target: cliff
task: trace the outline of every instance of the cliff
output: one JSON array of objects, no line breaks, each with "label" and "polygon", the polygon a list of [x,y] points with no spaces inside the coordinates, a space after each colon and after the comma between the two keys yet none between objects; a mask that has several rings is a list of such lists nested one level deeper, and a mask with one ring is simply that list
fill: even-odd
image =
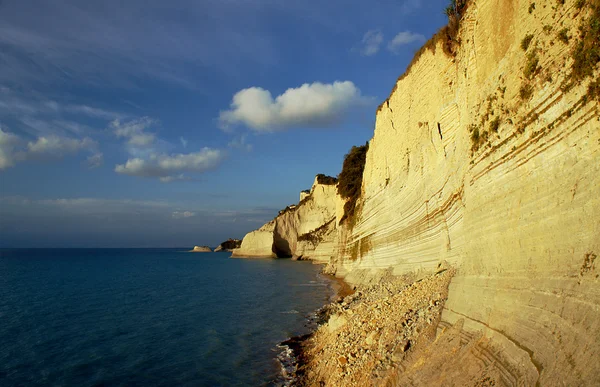
[{"label": "cliff", "polygon": [[328,246],[324,245],[317,249],[321,238],[325,232],[329,237],[335,234],[335,227],[334,223],[336,203],[336,186],[334,180],[325,180],[319,174],[315,179],[310,192],[301,194],[302,199],[297,205],[291,206],[281,211],[277,217],[257,230],[251,232],[243,238],[240,248],[233,251],[232,257],[286,257],[323,259],[328,261],[333,253],[334,246],[331,242]]},{"label": "cliff", "polygon": [[[472,3],[462,18],[456,55],[446,55],[439,39],[423,51],[377,112],[375,130],[367,155],[355,226],[338,228],[339,254],[332,258],[331,268],[352,283],[365,283],[380,277],[385,270],[397,275],[413,272],[431,272],[444,259],[458,269],[451,282],[440,328],[463,320],[466,333],[479,332],[492,343],[475,369],[494,365],[504,377],[501,384],[548,385],[597,385],[600,381],[600,367],[593,359],[600,359],[600,283],[595,261],[600,251],[600,134],[598,91],[598,56],[593,57],[588,77],[577,77],[577,56],[588,37],[582,31],[595,23],[597,30],[600,2],[536,1],[481,0]],[[492,360],[496,353],[503,353],[502,362]],[[592,43],[597,51],[599,39]]]},{"label": "cliff", "polygon": [[[311,252],[325,246],[321,260],[331,251],[328,270],[355,285],[375,283],[388,276],[426,278],[445,261],[455,269],[437,328],[439,335],[452,330],[457,341],[455,346],[440,346],[451,360],[461,345],[469,344],[459,373],[477,374],[486,371],[489,385],[599,385],[600,379],[600,274],[595,263],[600,250],[600,44],[600,0],[536,1],[481,0],[471,2],[451,29],[445,29],[425,45],[377,112],[375,129],[366,157],[360,196],[352,219],[343,220],[345,200],[332,196],[334,210],[321,218],[322,223],[335,214],[335,221],[319,230],[321,240]],[[287,237],[298,254],[298,232],[280,233],[281,224],[295,225],[286,229],[301,229],[301,218],[277,219],[265,226],[265,242]],[[453,385],[459,378],[450,371],[429,380],[433,385]],[[426,358],[400,370],[412,372],[427,365]],[[427,385],[424,379],[416,378],[408,384]],[[337,362],[343,373],[347,358]]]}]

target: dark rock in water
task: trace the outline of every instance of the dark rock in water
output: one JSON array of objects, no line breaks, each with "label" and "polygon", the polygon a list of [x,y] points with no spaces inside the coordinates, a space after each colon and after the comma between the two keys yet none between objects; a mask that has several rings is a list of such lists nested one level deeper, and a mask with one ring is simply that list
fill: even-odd
[{"label": "dark rock in water", "polygon": [[223,242],[214,250],[215,252],[224,251],[232,251],[232,250],[240,247],[242,241],[238,239],[228,239],[227,241]]}]

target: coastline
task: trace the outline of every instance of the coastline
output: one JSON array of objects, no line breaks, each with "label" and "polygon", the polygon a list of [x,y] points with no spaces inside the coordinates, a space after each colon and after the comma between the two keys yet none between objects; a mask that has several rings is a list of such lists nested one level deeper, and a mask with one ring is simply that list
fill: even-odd
[{"label": "coastline", "polygon": [[[385,279],[375,284],[352,287],[340,278],[328,276],[337,292],[334,300],[321,309],[317,328],[309,334],[292,338],[281,344],[288,347],[293,357],[294,367],[289,368],[294,372],[287,378],[292,386],[305,386],[320,385],[361,387],[367,385],[385,385],[402,380],[401,385],[409,382],[403,372],[407,367],[426,373],[422,377],[435,385],[436,369],[427,368],[427,359],[436,359],[442,363],[451,360],[454,349],[441,348],[436,341],[436,335],[447,296],[448,286],[456,270],[450,267],[440,267],[436,272],[423,276],[407,276]],[[458,337],[458,333],[445,334],[445,339]]]},{"label": "coastline", "polygon": [[280,343],[278,347],[282,348],[282,352],[277,358],[281,365],[283,380],[282,386],[303,386],[302,382],[304,371],[307,365],[308,359],[306,355],[306,351],[309,339],[313,337],[321,326],[327,322],[333,311],[336,304],[342,303],[345,298],[355,293],[355,288],[346,282],[343,278],[322,271],[319,275],[326,279],[332,292],[327,303],[325,304],[315,312],[314,321],[315,325],[309,333],[302,335],[292,337]]}]

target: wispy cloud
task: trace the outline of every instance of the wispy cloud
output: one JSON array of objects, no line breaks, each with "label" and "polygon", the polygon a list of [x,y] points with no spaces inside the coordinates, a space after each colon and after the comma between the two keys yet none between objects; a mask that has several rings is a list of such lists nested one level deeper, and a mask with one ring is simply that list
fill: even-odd
[{"label": "wispy cloud", "polygon": [[227,131],[236,124],[243,124],[257,132],[270,132],[297,127],[309,127],[316,128],[337,126],[341,121],[344,112],[350,108],[358,106],[371,100],[362,96],[360,90],[350,81],[341,82],[337,81],[331,84],[325,84],[317,82],[310,84],[305,84],[297,88],[290,88],[274,99],[270,91],[257,87],[243,89],[235,94],[229,110],[220,112],[219,121],[221,128]]},{"label": "wispy cloud", "polygon": [[249,11],[255,10],[255,5],[237,1],[234,7],[226,2],[209,0],[200,2],[181,0],[169,8],[160,0],[134,0],[125,2],[110,0],[101,2],[70,0],[48,3],[31,0],[22,0],[0,3],[0,60],[5,66],[0,74],[0,80],[11,82],[59,80],[85,82],[101,86],[107,84],[120,87],[135,87],[136,79],[148,78],[195,89],[194,71],[189,69],[201,67],[217,72],[233,70],[235,59],[241,56],[254,63],[271,63],[276,53],[272,48],[271,39],[258,23],[239,23],[240,19],[250,18]]},{"label": "wispy cloud", "polygon": [[401,47],[413,43],[423,43],[427,40],[424,35],[416,33],[409,31],[404,31],[397,34],[388,44],[388,50],[396,54],[400,52]]},{"label": "wispy cloud", "polygon": [[101,166],[104,162],[104,157],[103,153],[99,152],[98,152],[91,155],[86,159],[87,163],[90,168],[97,168]]},{"label": "wispy cloud", "polygon": [[228,147],[235,149],[244,150],[248,152],[252,151],[253,149],[253,145],[248,143],[247,142],[247,137],[246,133],[236,137],[228,143]]},{"label": "wispy cloud", "polygon": [[157,123],[157,121],[149,117],[144,117],[137,119],[133,119],[126,122],[122,122],[118,119],[111,122],[110,126],[114,131],[115,135],[119,138],[125,138],[130,146],[137,147],[148,147],[153,145],[156,139],[155,134],[146,132],[146,130]]},{"label": "wispy cloud", "polygon": [[3,131],[0,127],[0,170],[5,169],[11,167],[16,163],[17,159],[16,149],[21,141],[19,137],[13,134]]},{"label": "wispy cloud", "polygon": [[27,153],[29,157],[61,158],[69,154],[76,153],[82,150],[89,150],[96,149],[97,145],[97,142],[88,137],[81,139],[68,138],[56,136],[49,136],[47,137],[40,137],[34,142],[28,142],[27,147]]},{"label": "wispy cloud", "polygon": [[[45,160],[60,159],[83,151],[90,152],[94,155],[99,154],[98,150],[98,143],[94,140],[88,137],[80,139],[54,135],[38,137],[35,141],[26,142],[23,138],[13,133],[8,132],[0,128],[0,170],[15,166],[19,162],[30,160]],[[91,160],[98,164],[98,158]]]},{"label": "wispy cloud", "polygon": [[184,148],[186,148],[188,144],[188,139],[187,141],[184,137],[180,136],[179,138],[180,142]]},{"label": "wispy cloud", "polygon": [[196,214],[195,212],[187,211],[175,211],[172,213],[172,217],[176,219],[189,218],[195,216]]},{"label": "wispy cloud", "polygon": [[384,37],[383,33],[379,30],[371,30],[366,32],[357,48],[354,49],[364,56],[371,56],[376,54],[380,49],[381,44],[383,43]]},{"label": "wispy cloud", "polygon": [[200,173],[210,170],[216,167],[221,163],[225,156],[223,152],[216,149],[204,148],[198,152],[183,154],[152,154],[147,158],[136,158],[128,159],[125,164],[120,164],[115,167],[115,172],[128,175],[135,176],[153,178],[158,178],[164,182],[169,182],[177,180],[183,180],[187,178],[184,174],[185,172]]}]

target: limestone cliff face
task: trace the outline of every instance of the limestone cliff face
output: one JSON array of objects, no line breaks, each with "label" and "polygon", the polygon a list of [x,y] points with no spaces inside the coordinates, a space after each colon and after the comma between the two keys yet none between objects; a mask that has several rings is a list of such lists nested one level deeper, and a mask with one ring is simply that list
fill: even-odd
[{"label": "limestone cliff face", "polygon": [[257,230],[251,232],[244,237],[240,248],[233,251],[232,257],[301,257],[306,258],[310,256],[328,261],[332,254],[335,244],[330,241],[328,245],[324,245],[317,252],[317,247],[321,242],[311,237],[311,233],[317,230],[321,231],[326,224],[329,232],[319,234],[319,239],[324,236],[331,237],[335,235],[335,226],[336,190],[336,186],[332,184],[319,184],[316,178],[308,196],[304,194],[302,199],[297,206],[289,207],[281,212],[277,217]]},{"label": "limestone cliff face", "polygon": [[[353,228],[338,227],[336,254],[330,265],[350,282],[367,282],[386,270],[398,274],[433,270],[443,259],[458,268],[443,314],[445,324],[464,319],[465,332],[483,332],[508,359],[503,367],[507,380],[526,385],[592,385],[600,381],[600,367],[595,363],[600,356],[600,282],[595,260],[600,251],[600,139],[599,102],[585,97],[589,81],[598,78],[598,66],[592,77],[567,88],[571,51],[577,40],[577,27],[590,9],[578,10],[570,0],[564,6],[552,1],[538,1],[532,11],[530,1],[482,0],[473,2],[462,19],[459,35],[461,44],[455,57],[446,56],[439,44],[435,50],[425,50],[377,113],[375,133],[368,150],[357,220]],[[534,50],[538,63],[533,74],[525,72]],[[567,44],[556,37],[564,27],[572,38]],[[526,52],[520,44],[528,33],[534,36]],[[522,93],[525,86],[532,94]]]}]

